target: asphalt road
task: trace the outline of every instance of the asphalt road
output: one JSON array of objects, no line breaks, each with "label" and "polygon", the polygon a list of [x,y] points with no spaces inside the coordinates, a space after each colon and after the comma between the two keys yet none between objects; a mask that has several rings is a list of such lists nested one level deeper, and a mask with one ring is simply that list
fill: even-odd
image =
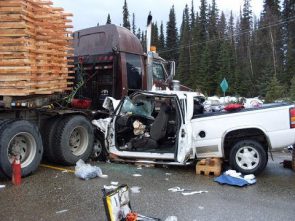
[{"label": "asphalt road", "polygon": [[[70,172],[63,172],[58,170],[40,167],[36,173],[22,180],[22,185],[18,187],[12,185],[10,181],[0,180],[0,185],[7,185],[0,189],[0,220],[85,220],[89,221],[94,220],[104,221],[106,218],[102,198],[101,188],[105,185],[110,185],[110,181],[116,181],[120,184],[127,184],[131,187],[138,186],[142,188],[140,193],[131,193],[131,199],[132,209],[141,214],[156,217],[163,219],[173,215],[178,217],[178,221],[229,220],[241,221],[260,220],[266,220],[295,221],[295,174],[292,170],[283,168],[279,163],[285,159],[291,159],[291,154],[277,153],[274,161],[270,161],[265,171],[257,177],[257,183],[253,185],[242,188],[218,184],[213,181],[213,177],[209,177],[201,175],[195,175],[194,167],[143,167],[139,169],[134,165],[96,162],[92,164],[98,165],[109,177],[105,179],[97,178],[87,181],[81,180]],[[205,190],[209,192],[190,196],[184,196],[180,193],[172,193],[167,190],[176,186],[193,190]],[[141,174],[142,176],[136,177],[132,174]]]}]

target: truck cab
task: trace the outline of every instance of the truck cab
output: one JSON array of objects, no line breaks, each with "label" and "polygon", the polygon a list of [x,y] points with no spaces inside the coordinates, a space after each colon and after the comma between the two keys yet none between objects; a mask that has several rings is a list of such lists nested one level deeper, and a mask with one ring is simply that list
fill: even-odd
[{"label": "truck cab", "polygon": [[[79,98],[88,98],[92,100],[92,109],[100,108],[105,97],[110,96],[119,99],[137,90],[150,90],[154,86],[164,89],[172,85],[171,83],[175,70],[174,62],[168,62],[158,56],[158,54],[152,51],[145,54],[141,43],[137,37],[132,33],[128,29],[111,24],[107,25],[89,28],[77,31],[73,33],[74,49],[75,83],[81,87],[75,96]],[[167,68],[167,64],[170,68],[169,72]]]}]

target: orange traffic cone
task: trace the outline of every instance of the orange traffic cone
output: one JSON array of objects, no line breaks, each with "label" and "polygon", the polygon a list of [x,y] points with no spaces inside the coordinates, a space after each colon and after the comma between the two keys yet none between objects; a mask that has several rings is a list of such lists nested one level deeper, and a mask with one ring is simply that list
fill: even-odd
[{"label": "orange traffic cone", "polygon": [[16,157],[13,162],[12,165],[12,183],[15,185],[20,185],[21,183],[21,165],[20,160]]}]

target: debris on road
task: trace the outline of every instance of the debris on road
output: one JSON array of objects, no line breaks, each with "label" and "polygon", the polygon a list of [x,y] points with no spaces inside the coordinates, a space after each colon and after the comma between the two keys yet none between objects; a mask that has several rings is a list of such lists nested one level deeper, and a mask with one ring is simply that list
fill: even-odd
[{"label": "debris on road", "polygon": [[119,186],[111,185],[104,185],[104,189],[107,190],[113,190],[117,188]]},{"label": "debris on road", "polygon": [[169,188],[168,191],[173,192],[183,192],[185,189],[178,187],[171,187],[173,188]]},{"label": "debris on road", "polygon": [[178,220],[176,216],[170,216],[166,218],[165,221],[177,221]]},{"label": "debris on road", "polygon": [[60,210],[62,211],[57,211],[56,214],[58,214],[63,213],[69,211],[67,210]]},{"label": "debris on road", "polygon": [[143,175],[139,174],[134,174],[131,176],[137,177],[141,177]]},{"label": "debris on road", "polygon": [[211,175],[218,176],[221,174],[222,162],[223,161],[219,158],[206,158],[208,159],[203,159],[196,164],[196,174],[198,175],[203,174],[207,176]]},{"label": "debris on road", "polygon": [[214,179],[214,181],[219,183],[220,184],[226,184],[234,186],[238,186],[241,187],[249,185],[256,183],[255,175],[251,174],[243,176],[242,175],[242,174],[237,172],[234,170],[228,170],[220,176]]},{"label": "debris on road", "polygon": [[134,186],[130,188],[131,192],[134,193],[140,193],[141,189],[142,188],[138,186]]},{"label": "debris on road", "polygon": [[7,186],[5,185],[0,185],[0,189],[5,188]]},{"label": "debris on road", "polygon": [[195,191],[191,192],[182,192],[181,194],[185,196],[187,196],[197,194],[208,193],[208,191]]},{"label": "debris on road", "polygon": [[119,182],[115,181],[111,181],[111,185],[118,186]]},{"label": "debris on road", "polygon": [[103,178],[107,178],[108,176],[103,174],[101,169],[99,167],[90,165],[91,164],[87,164],[81,159],[78,161],[77,162],[75,168],[75,175],[80,178],[86,180],[88,180],[92,178],[98,177]]}]

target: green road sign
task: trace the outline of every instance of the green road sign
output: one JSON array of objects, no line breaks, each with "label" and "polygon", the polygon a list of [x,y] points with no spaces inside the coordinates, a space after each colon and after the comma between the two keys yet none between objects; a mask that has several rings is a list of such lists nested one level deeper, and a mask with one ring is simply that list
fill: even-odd
[{"label": "green road sign", "polygon": [[228,87],[228,83],[226,79],[224,78],[222,82],[221,81],[220,86],[223,92],[225,93],[227,91]]}]

